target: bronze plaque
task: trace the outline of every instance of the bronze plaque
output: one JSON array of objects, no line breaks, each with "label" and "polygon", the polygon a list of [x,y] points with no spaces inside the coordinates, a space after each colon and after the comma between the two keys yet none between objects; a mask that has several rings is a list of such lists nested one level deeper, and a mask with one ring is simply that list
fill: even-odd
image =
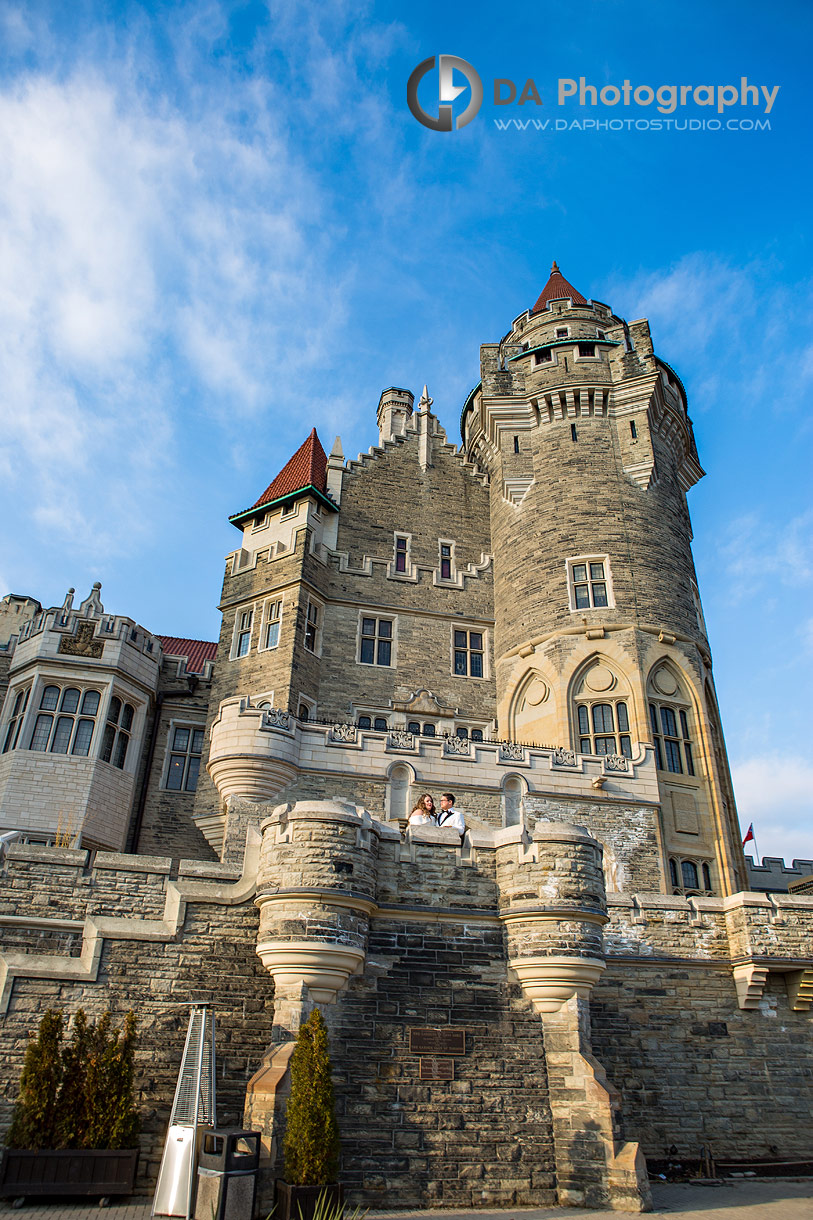
[{"label": "bronze plaque", "polygon": [[409,1029],[409,1052],[428,1055],[460,1055],[465,1054],[465,1047],[466,1035],[464,1029],[447,1027],[441,1028],[427,1028]]},{"label": "bronze plaque", "polygon": [[424,1080],[454,1080],[454,1060],[447,1058],[427,1058],[421,1057],[419,1061],[419,1079]]}]

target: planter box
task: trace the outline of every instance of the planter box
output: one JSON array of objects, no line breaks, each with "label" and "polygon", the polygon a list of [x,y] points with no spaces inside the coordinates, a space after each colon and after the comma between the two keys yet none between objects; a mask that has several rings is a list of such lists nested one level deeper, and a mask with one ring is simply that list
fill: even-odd
[{"label": "planter box", "polygon": [[276,1209],[274,1220],[300,1220],[300,1212],[302,1220],[312,1220],[317,1201],[322,1194],[326,1194],[330,1206],[343,1203],[343,1186],[337,1183],[319,1186],[294,1185],[278,1178],[276,1182]]},{"label": "planter box", "polygon": [[140,1149],[108,1150],[26,1150],[6,1149],[0,1163],[0,1198],[23,1198],[47,1196],[74,1197],[130,1195],[133,1190]]}]

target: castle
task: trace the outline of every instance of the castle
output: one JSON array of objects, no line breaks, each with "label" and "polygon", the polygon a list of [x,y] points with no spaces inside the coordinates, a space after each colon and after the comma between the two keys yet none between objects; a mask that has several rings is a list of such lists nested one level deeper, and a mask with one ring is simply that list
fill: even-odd
[{"label": "castle", "polygon": [[[225,563],[218,644],[158,636],[103,607],[99,585],[80,604],[44,609],[30,597],[6,597],[0,612],[0,829],[6,839],[0,922],[0,1076],[8,1112],[25,1032],[45,1007],[138,1009],[142,1020],[143,1181],[155,1176],[177,1068],[185,1004],[214,1003],[223,1057],[221,1119],[262,1129],[267,1179],[278,1171],[289,1059],[297,1026],[318,1003],[330,1027],[342,1137],[342,1177],[353,1200],[408,1207],[571,1203],[639,1210],[648,1206],[646,1159],[697,1161],[711,1148],[719,1164],[809,1163],[812,1061],[813,896],[749,891],[691,548],[687,492],[702,475],[681,379],[654,351],[646,321],[628,323],[572,287],[555,265],[542,294],[499,342],[482,345],[479,380],[462,405],[460,448],[446,437],[428,396],[390,387],[378,402],[378,445],[346,462],[338,437],[328,456],[314,430],[254,504],[231,517],[241,539]],[[418,795],[453,790],[467,817],[467,832],[405,823]]]}]

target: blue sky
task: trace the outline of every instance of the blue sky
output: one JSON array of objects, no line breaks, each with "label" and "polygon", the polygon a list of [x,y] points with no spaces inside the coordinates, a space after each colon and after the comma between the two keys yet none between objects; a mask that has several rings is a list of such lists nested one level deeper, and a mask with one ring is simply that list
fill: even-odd
[{"label": "blue sky", "polygon": [[[222,559],[238,538],[226,517],[253,501],[315,424],[327,448],[338,431],[349,457],[374,443],[376,402],[385,385],[430,386],[436,410],[454,440],[462,399],[477,379],[479,343],[498,339],[539,293],[554,257],[575,287],[629,318],[649,317],[657,349],[684,379],[706,479],[690,493],[696,557],[742,823],[754,821],[760,853],[813,858],[813,766],[807,730],[813,660],[813,532],[810,302],[810,51],[813,10],[807,2],[758,3],[588,0],[579,5],[445,3],[44,3],[7,1],[0,11],[0,399],[2,412],[0,591],[30,592],[49,605],[102,579],[104,602],[160,633],[216,638]],[[654,107],[585,107],[557,100],[557,81],[582,77],[593,85],[780,85],[773,108],[732,106],[722,117],[770,119],[770,131],[498,130],[494,119],[660,118]],[[485,99],[479,116],[459,132],[436,133],[418,124],[405,107],[406,80],[418,61],[441,52],[466,58],[484,79]],[[493,106],[493,78],[534,79],[543,105]],[[673,119],[720,117],[691,100]]]}]

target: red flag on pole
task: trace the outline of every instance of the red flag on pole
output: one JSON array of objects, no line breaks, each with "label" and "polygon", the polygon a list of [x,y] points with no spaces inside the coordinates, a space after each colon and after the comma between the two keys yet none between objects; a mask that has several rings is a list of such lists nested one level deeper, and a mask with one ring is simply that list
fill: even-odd
[{"label": "red flag on pole", "polygon": [[753,828],[753,822],[749,827],[742,842],[743,849],[750,840],[755,842],[755,838]]}]

